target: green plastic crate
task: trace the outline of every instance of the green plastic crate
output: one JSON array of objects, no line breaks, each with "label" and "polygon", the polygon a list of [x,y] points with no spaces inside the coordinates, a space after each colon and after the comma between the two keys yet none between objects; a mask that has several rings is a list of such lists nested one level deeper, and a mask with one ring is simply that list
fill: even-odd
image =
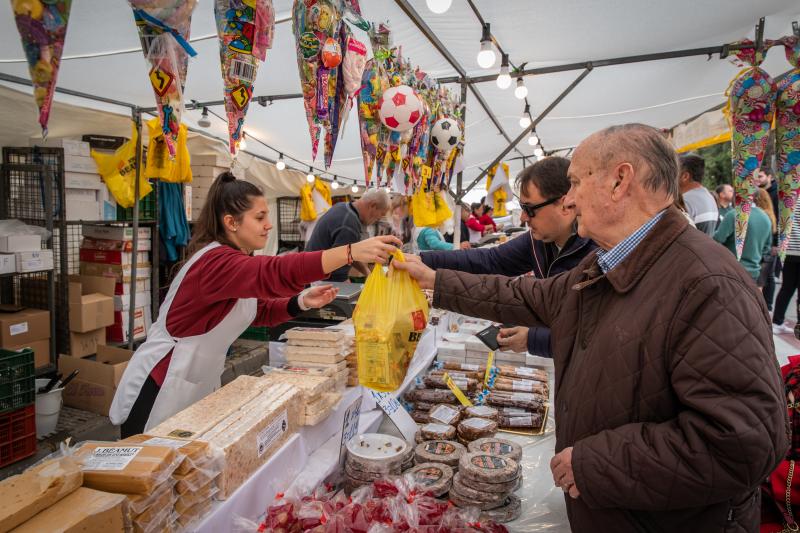
[{"label": "green plastic crate", "polygon": [[251,326],[246,329],[239,337],[241,339],[269,342],[270,340],[269,328],[264,326],[265,327],[259,327]]},{"label": "green plastic crate", "polygon": [[[154,186],[154,191],[149,194],[140,200],[139,205],[139,220],[154,220],[156,217],[156,204],[155,183]],[[118,205],[117,206],[117,221],[131,221],[133,218],[133,208],[124,208]]]},{"label": "green plastic crate", "polygon": [[34,353],[30,348],[19,351],[11,351],[0,349],[0,413],[24,407],[35,402],[35,378]]}]

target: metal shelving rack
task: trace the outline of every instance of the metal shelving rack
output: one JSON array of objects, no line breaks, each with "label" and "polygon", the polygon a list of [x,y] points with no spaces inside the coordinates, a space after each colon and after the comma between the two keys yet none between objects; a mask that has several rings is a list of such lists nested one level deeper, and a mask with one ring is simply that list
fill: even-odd
[{"label": "metal shelving rack", "polygon": [[0,278],[0,303],[48,310],[50,314],[50,365],[37,370],[41,374],[54,370],[59,348],[69,344],[68,317],[68,290],[66,262],[66,226],[63,216],[64,182],[63,175],[63,150],[55,148],[18,148],[4,147],[2,170],[0,181],[0,219],[18,219],[27,224],[45,227],[50,233],[50,237],[43,243],[43,247],[54,251],[54,269],[49,271],[10,274]]}]

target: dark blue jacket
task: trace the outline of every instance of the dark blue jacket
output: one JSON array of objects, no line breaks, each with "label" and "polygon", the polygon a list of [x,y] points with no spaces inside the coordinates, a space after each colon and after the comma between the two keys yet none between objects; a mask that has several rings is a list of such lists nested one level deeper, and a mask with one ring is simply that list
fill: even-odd
[{"label": "dark blue jacket", "polygon": [[[593,241],[573,235],[559,254],[558,248],[552,243],[547,243],[533,239],[530,233],[526,233],[496,247],[451,251],[425,252],[421,253],[421,258],[424,264],[433,269],[448,269],[477,274],[492,274],[508,276],[518,276],[530,273],[540,279],[553,276],[568,271],[577,266],[586,255],[597,248]],[[550,329],[542,327],[530,327],[528,338],[528,353],[552,357],[550,345]]]}]

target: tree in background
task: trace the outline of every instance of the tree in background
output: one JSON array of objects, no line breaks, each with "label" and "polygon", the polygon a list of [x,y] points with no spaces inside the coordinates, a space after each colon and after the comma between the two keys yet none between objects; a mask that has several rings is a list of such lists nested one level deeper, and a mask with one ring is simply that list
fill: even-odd
[{"label": "tree in background", "polygon": [[718,186],[722,184],[732,184],[732,175],[731,146],[730,142],[725,142],[700,149],[696,152],[705,159],[705,174],[703,180],[703,185],[709,190],[713,191]]}]

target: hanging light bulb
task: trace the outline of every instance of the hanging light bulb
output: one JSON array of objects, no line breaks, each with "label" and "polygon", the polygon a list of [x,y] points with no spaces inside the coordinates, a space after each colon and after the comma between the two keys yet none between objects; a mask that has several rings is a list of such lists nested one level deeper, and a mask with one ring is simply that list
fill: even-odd
[{"label": "hanging light bulb", "polygon": [[534,155],[538,157],[542,157],[544,155],[544,151],[541,146],[537,146],[534,150]]},{"label": "hanging light bulb", "polygon": [[308,183],[313,183],[315,180],[316,179],[313,173],[313,171],[312,167],[309,167],[309,171],[306,177]]},{"label": "hanging light bulb", "polygon": [[539,144],[539,139],[535,131],[534,131],[528,139],[528,144],[531,146],[535,146]]},{"label": "hanging light bulb", "polygon": [[427,0],[427,6],[430,11],[436,14],[442,14],[446,12],[450,7],[452,3],[452,0]]},{"label": "hanging light bulb", "polygon": [[283,154],[280,154],[279,160],[276,163],[276,168],[281,171],[285,169],[286,165],[283,158]]},{"label": "hanging light bulb", "polygon": [[546,158],[543,154],[541,155],[536,157],[538,162],[539,161],[540,161]]},{"label": "hanging light bulb", "polygon": [[197,124],[198,126],[203,128],[207,128],[211,126],[211,122],[208,114],[208,110],[207,107],[203,107],[201,118],[198,120]]},{"label": "hanging light bulb", "polygon": [[391,194],[392,192],[392,191],[391,187],[387,185],[384,189],[387,194]]},{"label": "hanging light bulb", "polygon": [[526,98],[528,94],[528,90],[524,83],[524,79],[520,76],[517,80],[517,85],[515,89],[514,94],[516,98],[521,100]]},{"label": "hanging light bulb", "polygon": [[334,179],[331,184],[331,188],[334,190],[337,190],[340,186],[337,176],[334,176]]},{"label": "hanging light bulb", "polygon": [[490,31],[490,26],[488,23],[483,26],[483,34],[481,40],[480,50],[477,56],[477,62],[480,67],[486,69],[490,68],[496,63],[496,54],[493,48]]},{"label": "hanging light bulb", "polygon": [[526,129],[530,126],[532,122],[530,116],[530,106],[526,103],[523,114],[519,121],[519,124],[522,129]]},{"label": "hanging light bulb", "polygon": [[359,189],[358,185],[354,182],[354,183],[351,188],[351,190],[353,193],[357,193],[359,190]]},{"label": "hanging light bulb", "polygon": [[243,132],[242,131],[242,136],[240,141],[238,147],[240,150],[244,150],[247,148],[246,137],[245,133]]},{"label": "hanging light bulb", "polygon": [[496,80],[497,86],[501,89],[507,89],[511,84],[511,78],[509,72],[509,61],[508,54],[502,54],[502,59],[500,73]]}]

